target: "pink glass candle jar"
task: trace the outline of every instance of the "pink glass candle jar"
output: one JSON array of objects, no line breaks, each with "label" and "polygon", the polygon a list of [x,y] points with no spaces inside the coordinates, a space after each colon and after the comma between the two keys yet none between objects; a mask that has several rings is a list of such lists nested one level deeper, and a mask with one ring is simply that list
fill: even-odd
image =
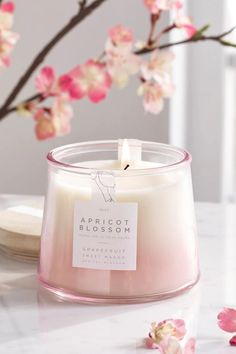
[{"label": "pink glass candle jar", "polygon": [[191,157],[187,152],[172,146],[151,142],[124,140],[80,143],[57,148],[48,154],[49,178],[41,243],[39,274],[39,281],[46,288],[62,298],[72,301],[85,301],[113,303],[122,303],[152,301],[175,295],[191,287],[198,281],[199,271],[196,238],[196,230],[190,166]]}]

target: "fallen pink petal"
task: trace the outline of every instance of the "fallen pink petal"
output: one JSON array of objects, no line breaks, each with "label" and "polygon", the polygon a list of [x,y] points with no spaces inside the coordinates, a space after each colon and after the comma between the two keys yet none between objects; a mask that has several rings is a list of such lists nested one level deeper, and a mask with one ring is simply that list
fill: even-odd
[{"label": "fallen pink petal", "polygon": [[236,335],[232,337],[229,342],[231,346],[236,346]]},{"label": "fallen pink petal", "polygon": [[174,348],[177,350],[172,353],[180,353],[180,348],[178,342],[182,340],[186,333],[186,329],[184,320],[180,319],[168,319],[158,323],[154,322],[151,325],[151,329],[149,333],[149,337],[145,339],[145,344],[147,348],[152,349],[158,349],[164,353],[171,353],[171,352],[168,348]]},{"label": "fallen pink petal", "polygon": [[230,333],[236,332],[236,310],[231,308],[227,308],[225,307],[218,315],[217,317],[218,321],[218,326],[223,330]]}]

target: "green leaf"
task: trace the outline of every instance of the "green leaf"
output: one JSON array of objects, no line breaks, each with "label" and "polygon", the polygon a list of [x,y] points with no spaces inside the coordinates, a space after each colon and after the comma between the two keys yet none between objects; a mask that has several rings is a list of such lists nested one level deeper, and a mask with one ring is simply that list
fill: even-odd
[{"label": "green leaf", "polygon": [[228,41],[226,41],[222,39],[219,41],[222,45],[231,47],[236,48],[236,44]]},{"label": "green leaf", "polygon": [[205,25],[198,30],[197,31],[193,37],[194,38],[201,38],[204,33],[210,28],[210,24],[206,24],[208,25]]}]

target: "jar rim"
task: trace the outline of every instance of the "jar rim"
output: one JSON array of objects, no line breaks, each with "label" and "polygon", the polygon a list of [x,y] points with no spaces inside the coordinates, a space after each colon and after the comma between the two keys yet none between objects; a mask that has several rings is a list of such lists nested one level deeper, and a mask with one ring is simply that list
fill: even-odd
[{"label": "jar rim", "polygon": [[191,163],[192,159],[191,154],[187,151],[181,148],[172,145],[150,141],[135,140],[142,145],[142,150],[148,152],[155,152],[155,148],[159,149],[166,152],[179,154],[181,158],[175,162],[161,166],[148,167],[144,168],[126,169],[125,174],[123,169],[119,170],[113,169],[100,168],[102,169],[83,166],[80,166],[79,163],[75,165],[61,161],[58,157],[59,154],[68,152],[68,156],[71,151],[77,148],[85,149],[80,152],[83,153],[94,151],[98,151],[100,150],[86,150],[86,148],[99,147],[103,149],[99,151],[106,151],[104,148],[113,145],[118,147],[119,140],[99,140],[95,141],[90,141],[82,142],[71,144],[64,145],[53,149],[47,154],[47,159],[49,164],[64,170],[76,173],[83,174],[90,174],[95,171],[99,170],[112,172],[115,176],[127,176],[134,175],[166,172],[172,169],[176,169],[180,166]]}]

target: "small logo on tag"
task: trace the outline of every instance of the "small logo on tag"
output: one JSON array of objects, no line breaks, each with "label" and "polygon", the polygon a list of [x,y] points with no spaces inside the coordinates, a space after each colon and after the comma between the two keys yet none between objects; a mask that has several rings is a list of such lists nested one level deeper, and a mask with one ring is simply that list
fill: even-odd
[{"label": "small logo on tag", "polygon": [[105,202],[115,202],[115,189],[116,185],[115,184],[115,179],[112,173],[105,172],[101,171],[97,171],[91,175],[93,184],[92,189],[93,199],[99,200],[103,200]]}]

